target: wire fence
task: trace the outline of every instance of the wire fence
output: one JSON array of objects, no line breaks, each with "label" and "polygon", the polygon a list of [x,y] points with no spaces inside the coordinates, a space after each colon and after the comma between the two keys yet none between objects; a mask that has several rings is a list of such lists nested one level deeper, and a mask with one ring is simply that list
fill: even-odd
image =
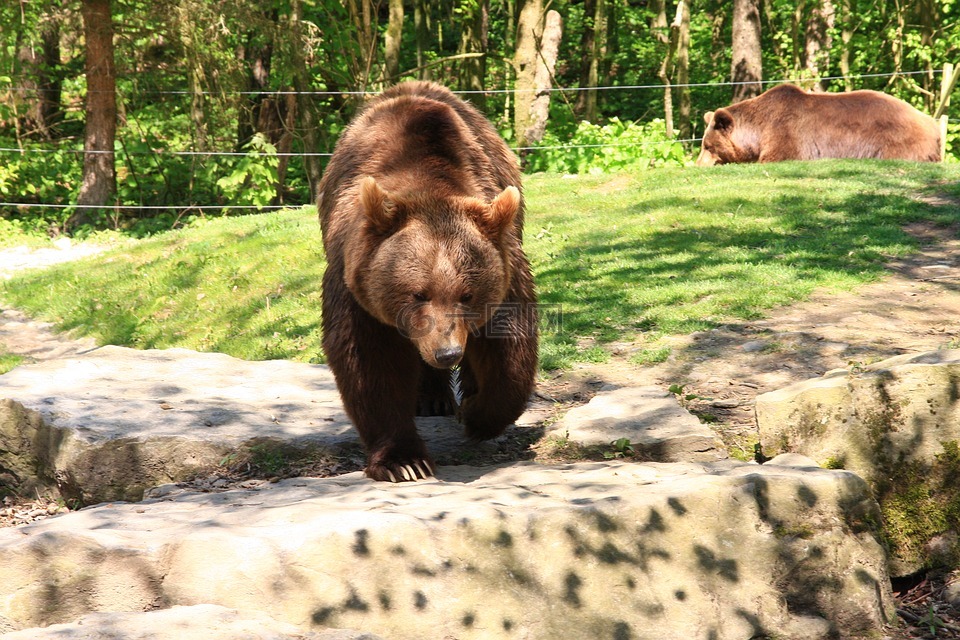
[{"label": "wire fence", "polygon": [[[333,152],[286,152],[154,149],[148,151],[126,150],[89,150],[71,147],[56,148],[38,147],[0,147],[0,154],[50,154],[144,156],[195,157],[275,157],[279,158],[330,157]],[[457,95],[482,94],[487,95],[516,94],[527,90],[542,93],[575,93],[587,91],[645,91],[652,90],[731,87],[748,84],[772,85],[808,81],[809,78],[783,78],[752,82],[719,82],[671,84],[613,85],[593,87],[554,87],[547,89],[509,89],[455,90]],[[166,205],[118,204],[108,206],[26,202],[0,202],[0,207],[71,210],[84,209],[127,211],[219,211],[250,210],[267,211],[285,209],[300,205],[243,205],[197,204]],[[381,91],[244,91],[224,92],[169,90],[138,90],[137,94],[186,96],[199,95],[278,96],[298,95],[327,96],[377,96]],[[622,147],[652,146],[678,143],[687,144],[699,143],[703,138],[693,138],[583,144],[561,144],[512,147],[513,152],[524,154],[553,150],[603,149]],[[943,74],[943,69],[832,76],[819,78],[824,81]],[[37,92],[40,88],[8,86],[0,88],[0,93],[5,91],[18,93]],[[958,123],[960,119],[950,118],[949,123]]]}]

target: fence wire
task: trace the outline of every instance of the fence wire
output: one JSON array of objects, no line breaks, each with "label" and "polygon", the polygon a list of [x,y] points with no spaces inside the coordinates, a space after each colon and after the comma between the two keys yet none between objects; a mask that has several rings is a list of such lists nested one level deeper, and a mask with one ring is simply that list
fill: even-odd
[{"label": "fence wire", "polygon": [[[104,150],[0,147],[0,154],[50,154],[65,153],[79,155],[161,156],[184,157],[332,157],[332,152],[272,152],[209,151],[156,149],[150,151]],[[304,205],[236,205],[198,204],[176,205],[94,205],[12,202],[0,202],[0,207],[40,209],[91,209],[121,211],[163,211],[176,210],[182,212],[212,210],[224,211],[243,210],[272,211],[299,207]],[[810,79],[784,78],[751,82],[719,82],[674,84],[614,85],[594,87],[554,87],[547,89],[494,89],[453,91],[459,95],[480,94],[489,95],[521,93],[525,91],[557,93],[592,91],[635,91],[736,86],[748,84],[772,85],[805,81]],[[275,91],[271,92],[249,91],[223,92],[164,90],[144,90],[136,93],[154,95],[218,95],[267,96],[303,95],[322,96],[377,96],[381,91]],[[566,144],[511,147],[515,153],[534,153],[539,151],[567,149],[594,149],[687,143],[700,143],[702,137],[692,138],[620,143]],[[821,81],[943,74],[942,68],[932,70],[822,77]],[[0,87],[0,91],[19,92],[39,91],[39,87]],[[952,123],[960,122],[960,119],[948,119]]]}]

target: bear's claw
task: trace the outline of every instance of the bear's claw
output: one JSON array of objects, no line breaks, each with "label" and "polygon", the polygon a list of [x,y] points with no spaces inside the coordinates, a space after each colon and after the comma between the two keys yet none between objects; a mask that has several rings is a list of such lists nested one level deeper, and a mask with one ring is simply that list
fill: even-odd
[{"label": "bear's claw", "polygon": [[372,469],[368,467],[367,475],[376,480],[385,480],[393,483],[408,482],[414,482],[418,480],[434,477],[434,470],[429,462],[424,459],[411,461],[410,463],[387,466],[388,465],[380,465],[380,469]]}]

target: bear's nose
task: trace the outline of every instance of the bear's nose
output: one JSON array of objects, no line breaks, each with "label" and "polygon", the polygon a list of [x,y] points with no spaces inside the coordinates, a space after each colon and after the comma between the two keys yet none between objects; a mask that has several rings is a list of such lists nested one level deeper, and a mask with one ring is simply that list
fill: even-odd
[{"label": "bear's nose", "polygon": [[438,365],[441,367],[447,368],[455,366],[461,359],[463,355],[463,349],[459,346],[439,348],[434,353],[434,357]]}]

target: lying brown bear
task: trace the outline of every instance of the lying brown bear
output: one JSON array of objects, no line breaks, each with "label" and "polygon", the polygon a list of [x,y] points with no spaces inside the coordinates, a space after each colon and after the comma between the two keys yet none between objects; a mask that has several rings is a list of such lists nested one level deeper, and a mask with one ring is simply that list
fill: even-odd
[{"label": "lying brown bear", "polygon": [[[483,115],[441,85],[409,81],[389,89],[369,103],[342,134],[322,179],[319,211],[327,262],[323,283],[323,346],[346,409],[368,452],[367,476],[377,480],[410,481],[434,475],[433,463],[415,426],[414,415],[458,415],[469,438],[481,440],[499,436],[523,411],[534,386],[538,363],[536,302],[529,264],[521,246],[524,208],[518,160]],[[450,391],[450,368],[459,365],[460,407]]]},{"label": "lying brown bear", "polygon": [[862,158],[895,159],[936,162],[941,160],[940,130],[936,121],[902,101],[879,92],[864,90],[847,93],[808,93],[793,85],[779,85],[756,97],[704,115],[707,127],[703,137],[701,152],[695,164],[701,166],[732,163],[768,162],[830,158]]}]

